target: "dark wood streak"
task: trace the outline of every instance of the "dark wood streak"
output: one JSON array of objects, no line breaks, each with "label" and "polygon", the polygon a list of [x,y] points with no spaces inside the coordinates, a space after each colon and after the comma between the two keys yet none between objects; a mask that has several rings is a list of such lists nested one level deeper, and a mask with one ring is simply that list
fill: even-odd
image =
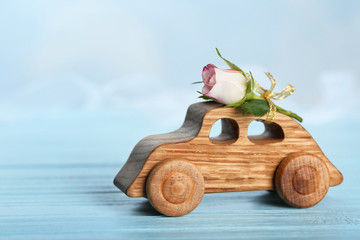
[{"label": "dark wood streak", "polygon": [[124,192],[126,193],[129,186],[133,183],[135,179],[139,174],[142,169],[146,160],[152,151],[154,151],[158,147],[163,144],[173,143],[178,142],[188,141],[196,137],[201,128],[203,118],[208,111],[221,106],[221,104],[214,103],[210,102],[204,102],[202,103],[197,103],[190,105],[187,111],[186,117],[183,124],[179,129],[175,131],[170,133],[148,136],[143,139],[135,146],[123,168],[118,173],[114,180],[114,184]]}]

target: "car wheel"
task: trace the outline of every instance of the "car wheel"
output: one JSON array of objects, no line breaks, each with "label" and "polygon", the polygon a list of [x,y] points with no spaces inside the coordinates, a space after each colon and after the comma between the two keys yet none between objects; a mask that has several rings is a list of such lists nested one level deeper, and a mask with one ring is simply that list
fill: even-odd
[{"label": "car wheel", "polygon": [[319,158],[311,154],[292,154],[280,162],[275,174],[275,187],[281,198],[291,206],[302,208],[310,207],[321,201],[325,196],[329,188],[329,172],[325,163]]},{"label": "car wheel", "polygon": [[151,171],[147,179],[146,188],[147,197],[154,208],[161,213],[168,216],[181,216],[190,212],[196,208],[201,201],[204,194],[204,178],[196,166],[189,161],[176,159],[168,159],[170,160],[165,160],[156,165]]}]

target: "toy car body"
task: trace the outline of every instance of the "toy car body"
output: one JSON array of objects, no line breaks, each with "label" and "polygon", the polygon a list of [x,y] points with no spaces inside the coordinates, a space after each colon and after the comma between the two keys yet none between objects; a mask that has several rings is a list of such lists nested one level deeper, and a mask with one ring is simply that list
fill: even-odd
[{"label": "toy car body", "polygon": [[[326,157],[310,134],[297,122],[288,116],[278,113],[275,121],[270,124],[265,124],[265,132],[258,136],[248,136],[248,126],[254,120],[265,122],[265,117],[255,117],[250,114],[243,114],[241,109],[226,108],[219,104],[211,102],[203,102],[190,105],[184,122],[181,128],[171,133],[150,136],[143,139],[137,144],[130,155],[128,160],[114,179],[114,184],[130,197],[148,197],[153,206],[163,214],[171,216],[178,216],[186,214],[194,209],[201,200],[204,193],[262,190],[276,190],[285,201],[294,207],[307,207],[317,204],[326,194],[329,187],[339,185],[343,179],[342,175]],[[222,132],[217,138],[209,138],[211,128],[218,119],[222,119]]]}]

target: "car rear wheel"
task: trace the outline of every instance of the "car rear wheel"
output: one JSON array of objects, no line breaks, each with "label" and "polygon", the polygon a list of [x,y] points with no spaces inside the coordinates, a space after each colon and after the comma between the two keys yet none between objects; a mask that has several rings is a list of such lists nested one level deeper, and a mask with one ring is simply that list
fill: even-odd
[{"label": "car rear wheel", "polygon": [[275,187],[281,198],[291,206],[302,208],[310,207],[321,201],[325,196],[329,188],[329,172],[325,163],[319,158],[311,154],[292,154],[280,162],[275,174]]},{"label": "car rear wheel", "polygon": [[196,166],[187,160],[175,159],[169,159],[161,162],[152,169],[147,179],[146,188],[147,197],[154,208],[161,213],[168,216],[181,216],[190,212],[196,208],[201,201],[204,194],[204,178]]}]

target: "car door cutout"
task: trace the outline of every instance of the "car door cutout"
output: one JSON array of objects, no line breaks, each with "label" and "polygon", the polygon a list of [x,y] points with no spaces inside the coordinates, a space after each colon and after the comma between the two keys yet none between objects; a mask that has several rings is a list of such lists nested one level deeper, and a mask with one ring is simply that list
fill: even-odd
[{"label": "car door cutout", "polygon": [[228,118],[224,118],[217,120],[212,126],[210,131],[209,138],[212,143],[221,144],[230,144],[235,142],[239,137],[239,128],[238,124],[235,120]]},{"label": "car door cutout", "polygon": [[[267,124],[266,125],[264,120],[254,120],[249,124],[248,129],[248,139],[252,142],[256,144],[265,144],[284,141],[283,140],[285,136],[284,132],[280,125],[274,122]],[[262,128],[262,132],[260,135],[259,132]]]}]

